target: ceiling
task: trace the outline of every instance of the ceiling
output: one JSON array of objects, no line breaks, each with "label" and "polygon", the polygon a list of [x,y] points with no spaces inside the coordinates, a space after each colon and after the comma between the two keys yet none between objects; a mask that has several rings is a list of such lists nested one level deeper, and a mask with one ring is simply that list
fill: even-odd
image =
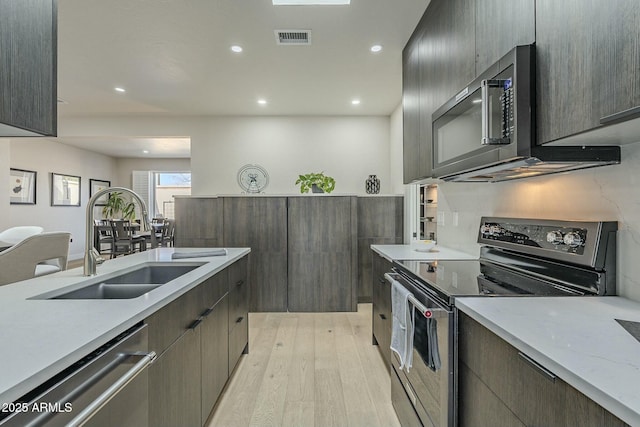
[{"label": "ceiling", "polygon": [[[65,101],[58,104],[59,118],[74,116],[152,115],[180,116],[241,115],[390,115],[401,101],[401,52],[430,0],[352,0],[350,6],[273,6],[271,0],[58,0],[58,97]],[[277,44],[274,30],[311,30],[311,44],[307,46],[285,46]],[[60,142],[91,148],[79,141],[69,141],[59,137]],[[382,51],[374,54],[369,49],[374,44],[382,44]],[[241,45],[244,51],[238,54],[231,51],[231,45]],[[131,144],[144,143],[142,139],[121,142],[129,148]],[[114,87],[123,87],[127,92],[115,92]],[[256,103],[261,98],[267,101],[266,106]],[[360,99],[360,105],[352,105],[352,99]]]}]

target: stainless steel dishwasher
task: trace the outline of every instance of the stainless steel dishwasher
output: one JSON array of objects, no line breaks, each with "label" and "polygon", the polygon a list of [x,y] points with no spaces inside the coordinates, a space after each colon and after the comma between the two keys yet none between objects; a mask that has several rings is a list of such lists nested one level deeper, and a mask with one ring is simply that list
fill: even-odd
[{"label": "stainless steel dishwasher", "polygon": [[0,421],[0,426],[116,426],[148,426],[148,379],[147,368],[156,356],[154,352],[148,352],[148,333],[146,324],[139,324],[128,330],[77,362],[31,392],[7,406],[9,410]]}]

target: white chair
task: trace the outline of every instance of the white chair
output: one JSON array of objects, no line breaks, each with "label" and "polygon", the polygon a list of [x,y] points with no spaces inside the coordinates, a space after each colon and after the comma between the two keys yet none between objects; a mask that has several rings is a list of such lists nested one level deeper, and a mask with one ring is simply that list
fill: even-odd
[{"label": "white chair", "polygon": [[44,231],[43,227],[37,226],[16,226],[18,227],[13,227],[0,232],[0,241],[7,244],[14,245],[18,243],[28,237],[38,234],[42,233]]},{"label": "white chair", "polygon": [[67,263],[71,234],[67,232],[48,232],[34,235],[27,238],[0,253],[0,285],[4,285],[46,274],[49,274],[67,269]]}]

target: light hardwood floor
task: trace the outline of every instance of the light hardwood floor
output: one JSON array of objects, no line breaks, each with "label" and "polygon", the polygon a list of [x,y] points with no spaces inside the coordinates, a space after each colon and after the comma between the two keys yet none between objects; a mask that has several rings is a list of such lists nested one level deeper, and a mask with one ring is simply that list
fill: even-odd
[{"label": "light hardwood floor", "polygon": [[358,313],[251,313],[249,317],[249,354],[243,356],[214,413],[209,422],[208,427],[276,426],[355,427],[385,427],[400,426],[391,403],[389,375],[376,346],[371,345],[371,304],[358,304]]}]

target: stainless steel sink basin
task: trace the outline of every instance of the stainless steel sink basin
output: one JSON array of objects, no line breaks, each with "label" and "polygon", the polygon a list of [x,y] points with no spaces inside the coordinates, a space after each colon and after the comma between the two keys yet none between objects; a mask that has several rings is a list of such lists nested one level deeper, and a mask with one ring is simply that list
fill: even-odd
[{"label": "stainless steel sink basin", "polygon": [[93,285],[87,286],[77,290],[65,293],[48,299],[129,299],[138,297],[162,285],[155,285],[133,284],[124,285],[99,283]]},{"label": "stainless steel sink basin", "polygon": [[49,300],[62,299],[130,299],[139,297],[199,267],[205,263],[148,263],[134,268],[91,279],[68,287],[33,297],[32,299],[45,299]]},{"label": "stainless steel sink basin", "polygon": [[118,275],[102,281],[102,283],[109,284],[164,284],[174,279],[187,273],[201,265],[147,265],[135,270]]}]

